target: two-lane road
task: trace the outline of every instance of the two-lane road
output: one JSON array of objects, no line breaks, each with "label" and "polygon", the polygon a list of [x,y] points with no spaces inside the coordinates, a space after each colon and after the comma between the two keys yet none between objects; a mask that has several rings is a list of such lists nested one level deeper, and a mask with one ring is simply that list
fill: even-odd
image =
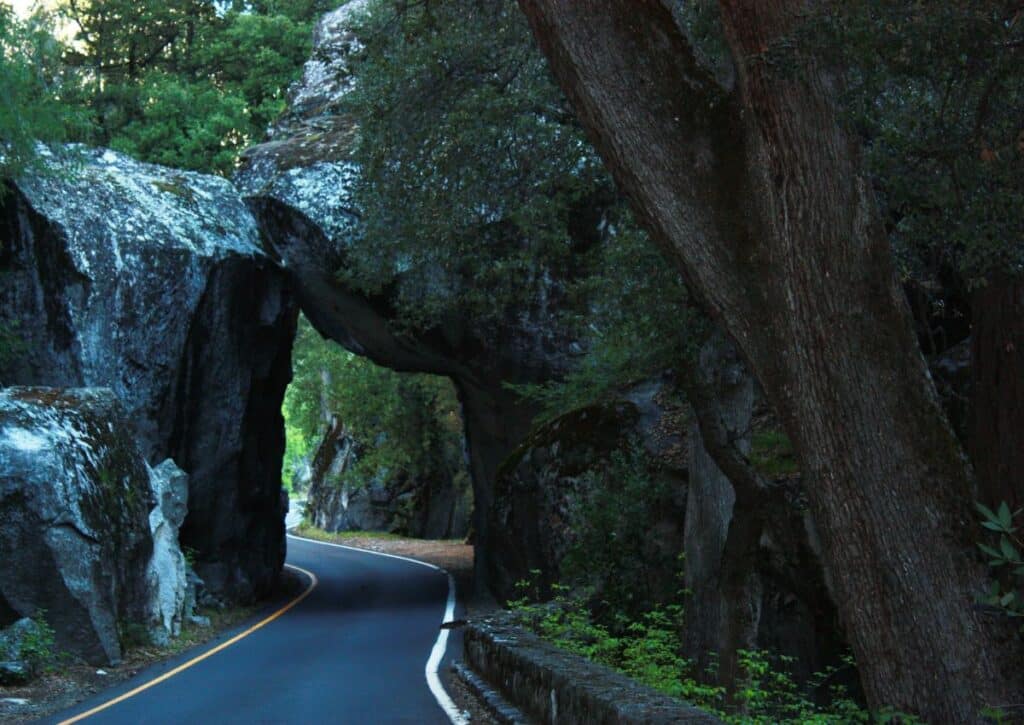
[{"label": "two-lane road", "polygon": [[[318,581],[305,598],[282,615],[225,648],[154,685],[85,718],[84,722],[128,724],[152,723],[414,723],[420,725],[453,721],[439,703],[448,697],[428,671],[437,670],[447,634],[438,643],[440,623],[452,613],[448,576],[442,571],[421,563],[288,537],[288,563],[314,574]],[[155,667],[47,722],[63,722],[102,705],[202,655],[203,649]]]}]

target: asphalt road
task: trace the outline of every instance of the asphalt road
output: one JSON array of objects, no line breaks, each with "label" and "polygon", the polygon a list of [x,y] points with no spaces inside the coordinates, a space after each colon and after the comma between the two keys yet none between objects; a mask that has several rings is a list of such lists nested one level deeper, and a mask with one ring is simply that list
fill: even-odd
[{"label": "asphalt road", "polygon": [[[442,571],[412,562],[288,537],[288,563],[313,573],[319,581],[307,597],[281,616],[229,646],[157,684],[86,718],[83,722],[119,724],[166,723],[411,723],[422,725],[451,722],[427,683],[428,659],[439,666],[439,626],[448,609],[449,579]],[[46,722],[63,722],[111,700],[182,665],[218,645],[214,642],[179,658],[148,669],[128,681]]]}]

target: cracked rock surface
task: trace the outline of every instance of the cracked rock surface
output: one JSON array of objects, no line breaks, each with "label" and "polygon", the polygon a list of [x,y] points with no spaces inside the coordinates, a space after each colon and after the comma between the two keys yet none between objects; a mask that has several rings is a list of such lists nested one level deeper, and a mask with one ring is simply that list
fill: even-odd
[{"label": "cracked rock surface", "polygon": [[76,654],[92,664],[117,664],[120,660],[119,623],[142,621],[146,605],[146,567],[152,551],[148,517],[153,504],[148,472],[130,434],[121,403],[112,391],[104,389],[62,389],[17,387],[0,390],[0,622],[27,616],[43,616],[54,630],[57,648]]},{"label": "cracked rock surface", "polygon": [[0,384],[111,388],[124,405],[144,459],[154,466],[171,457],[189,476],[188,516],[182,527],[182,543],[197,552],[196,569],[212,592],[231,600],[247,601],[269,590],[284,560],[283,511],[280,494],[280,467],[285,443],[280,406],[290,375],[290,353],[297,313],[285,278],[260,249],[259,228],[233,186],[222,178],[142,163],[110,150],[68,147],[41,151],[46,169],[18,180],[0,200],[0,323],[13,327],[22,345],[12,354],[0,356]]}]

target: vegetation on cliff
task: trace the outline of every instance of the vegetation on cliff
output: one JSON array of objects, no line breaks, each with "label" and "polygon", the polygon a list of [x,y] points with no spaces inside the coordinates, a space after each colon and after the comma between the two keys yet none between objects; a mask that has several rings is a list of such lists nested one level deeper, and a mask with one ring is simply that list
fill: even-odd
[{"label": "vegetation on cliff", "polygon": [[354,464],[344,470],[336,484],[365,485],[373,480],[386,481],[397,478],[429,480],[450,476],[462,466],[462,425],[455,392],[449,380],[435,376],[399,373],[375,365],[322,338],[305,319],[301,318],[293,354],[294,377],[286,395],[284,407],[288,429],[288,455],[293,465],[298,454],[312,457],[333,420],[339,421],[342,429],[356,443],[357,451]]}]

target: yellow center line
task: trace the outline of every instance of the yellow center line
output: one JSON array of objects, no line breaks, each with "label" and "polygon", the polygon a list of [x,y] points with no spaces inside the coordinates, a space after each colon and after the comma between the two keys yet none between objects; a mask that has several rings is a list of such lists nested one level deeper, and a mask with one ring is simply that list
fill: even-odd
[{"label": "yellow center line", "polygon": [[232,645],[277,619],[304,600],[318,584],[318,578],[312,572],[289,564],[284,565],[305,575],[311,580],[309,586],[297,597],[264,619],[249,628],[210,650],[131,690],[72,718],[63,721],[58,725],[68,725],[81,721],[113,706],[173,677]]}]

